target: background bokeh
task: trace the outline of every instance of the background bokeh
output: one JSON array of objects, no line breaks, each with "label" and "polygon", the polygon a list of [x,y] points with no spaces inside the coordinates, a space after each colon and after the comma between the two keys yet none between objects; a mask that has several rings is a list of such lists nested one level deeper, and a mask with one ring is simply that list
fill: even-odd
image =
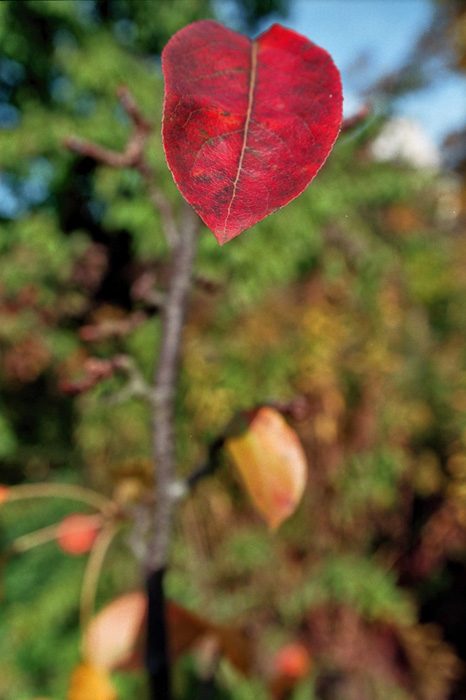
[{"label": "background bokeh", "polygon": [[[167,584],[170,595],[184,606],[222,624],[243,625],[255,645],[254,671],[244,677],[224,663],[213,691],[215,699],[282,698],[332,700],[462,700],[466,695],[466,350],[465,130],[454,92],[437,101],[442,78],[461,82],[466,66],[466,8],[463,2],[432,1],[421,25],[413,23],[411,46],[388,65],[371,61],[370,51],[344,67],[348,117],[365,101],[371,105],[368,119],[342,135],[325,166],[305,194],[222,249],[207,229],[202,232],[183,351],[183,365],[177,413],[179,471],[185,475],[205,458],[207,447],[237,411],[263,402],[305,396],[310,409],[304,419],[293,423],[304,444],[309,464],[309,484],[299,511],[275,534],[269,532],[253,511],[228,465],[200,486],[179,511]],[[159,53],[173,32],[195,19],[216,16],[241,31],[254,32],[278,20],[316,39],[308,18],[319,25],[318,1],[246,0],[213,3],[208,0],[28,0],[0,2],[0,448],[1,481],[8,485],[41,481],[85,484],[108,494],[130,479],[142,488],[150,485],[152,471],[147,409],[139,401],[112,402],[124,380],[117,376],[76,397],[62,388],[82,375],[87,358],[129,353],[149,380],[157,353],[158,316],[150,291],[164,287],[167,254],[159,217],[137,172],[113,169],[67,151],[63,141],[72,134],[114,149],[124,148],[131,125],[114,92],[124,83],[155,127],[146,152],[159,184],[176,208],[181,201],[164,160],[159,133],[163,92]],[[71,670],[79,659],[78,606],[85,557],[69,557],[51,542],[4,562],[0,619],[0,699],[15,700],[45,696],[64,699]],[[40,501],[2,506],[0,537],[5,550],[17,537],[61,519],[73,506]],[[99,604],[141,584],[133,536],[125,530],[110,551],[99,590]],[[290,642],[302,644],[309,654],[310,669],[290,691],[273,685],[275,652]],[[195,654],[179,660],[176,670],[177,697],[194,700],[198,665]],[[145,697],[144,676],[136,673],[115,675],[121,699]],[[428,106],[458,116],[433,131]],[[364,4],[371,7],[366,36],[384,2],[358,2],[364,40]],[[345,0],[332,0],[325,9],[337,28]],[[396,119],[416,114],[418,103],[421,123]],[[391,45],[395,38],[388,32],[379,40]]]}]

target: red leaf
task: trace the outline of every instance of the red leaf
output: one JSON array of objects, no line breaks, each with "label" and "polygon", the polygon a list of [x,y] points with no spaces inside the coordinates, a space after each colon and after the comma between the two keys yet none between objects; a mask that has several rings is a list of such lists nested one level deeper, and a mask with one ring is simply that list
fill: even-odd
[{"label": "red leaf", "polygon": [[165,96],[162,134],[167,161],[175,181],[183,196],[194,208],[222,245],[299,195],[314,177],[328,156],[340,129],[342,114],[342,96],[340,76],[328,53],[297,33],[276,24],[253,41],[209,19],[189,25],[174,35],[163,50],[162,63],[165,80]]}]

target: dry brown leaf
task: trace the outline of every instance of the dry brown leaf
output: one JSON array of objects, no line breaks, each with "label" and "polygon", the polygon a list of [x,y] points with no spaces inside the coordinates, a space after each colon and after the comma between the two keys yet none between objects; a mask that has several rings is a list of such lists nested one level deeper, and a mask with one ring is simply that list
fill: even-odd
[{"label": "dry brown leaf", "polygon": [[296,433],[276,410],[266,406],[258,409],[245,433],[228,439],[225,444],[227,450],[240,474],[246,489],[256,508],[274,530],[294,512],[302,496],[305,487],[307,471],[306,459],[302,446]]},{"label": "dry brown leaf", "polygon": [[185,608],[170,600],[167,605],[167,621],[169,632],[169,637],[170,655],[174,659],[186,651],[195,642],[201,637],[211,632],[214,628],[208,621],[204,620]]},{"label": "dry brown leaf", "polygon": [[240,629],[223,626],[212,629],[219,642],[220,653],[239,671],[246,676],[250,673],[255,660],[254,648],[253,641],[247,633]]}]

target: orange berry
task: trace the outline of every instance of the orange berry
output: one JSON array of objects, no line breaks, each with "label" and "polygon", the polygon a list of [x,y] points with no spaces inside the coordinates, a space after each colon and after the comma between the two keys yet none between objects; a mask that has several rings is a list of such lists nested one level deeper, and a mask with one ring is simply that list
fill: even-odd
[{"label": "orange berry", "polygon": [[77,514],[71,514],[63,519],[59,524],[57,532],[57,544],[66,553],[77,556],[90,551],[98,535],[100,528],[100,524],[95,515]]},{"label": "orange berry", "polygon": [[307,675],[311,667],[311,661],[309,653],[305,646],[300,643],[290,643],[282,648],[277,654],[274,661],[275,668],[278,674],[297,679]]}]

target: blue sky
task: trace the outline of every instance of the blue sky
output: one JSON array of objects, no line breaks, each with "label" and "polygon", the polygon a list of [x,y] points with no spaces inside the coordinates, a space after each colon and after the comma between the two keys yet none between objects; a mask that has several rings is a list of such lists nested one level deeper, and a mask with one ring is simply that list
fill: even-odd
[{"label": "blue sky", "polygon": [[[342,75],[346,109],[350,112],[358,100],[358,91],[386,73],[401,66],[418,37],[427,29],[434,14],[435,6],[430,0],[291,0],[289,16],[285,20],[277,18],[283,24],[303,34],[330,52]],[[413,93],[401,99],[397,105],[399,113],[418,119],[432,138],[438,143],[451,131],[464,127],[466,120],[466,75],[448,73],[427,89]],[[350,68],[362,56],[367,56],[367,63],[357,76]],[[228,12],[229,0],[217,0],[219,6]],[[272,23],[268,19],[259,30],[263,30]]]},{"label": "blue sky", "polygon": [[[354,82],[350,75],[350,65],[360,56],[365,54],[368,58],[367,69],[364,74],[368,83],[387,72],[401,66],[418,37],[428,28],[434,15],[435,5],[429,0],[293,0],[290,15],[284,24],[304,34],[329,51],[342,72],[343,83],[350,106],[357,95]],[[427,89],[413,93],[400,100],[398,106],[399,112],[418,119],[437,143],[450,131],[464,127],[466,120],[466,76],[449,73]]]}]

